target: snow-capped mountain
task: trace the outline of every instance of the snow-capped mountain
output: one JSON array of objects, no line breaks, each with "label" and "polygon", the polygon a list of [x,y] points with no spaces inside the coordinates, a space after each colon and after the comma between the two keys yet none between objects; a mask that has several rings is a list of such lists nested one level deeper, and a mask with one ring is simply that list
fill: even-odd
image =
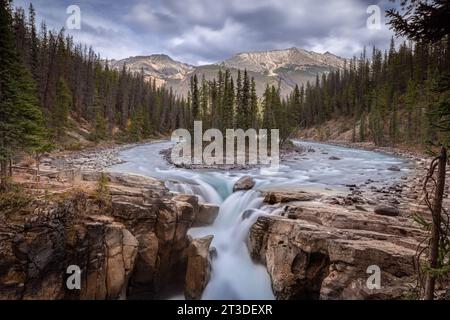
[{"label": "snow-capped mountain", "polygon": [[280,86],[282,95],[288,95],[295,86],[305,84],[309,81],[314,84],[316,76],[343,67],[346,60],[327,52],[323,54],[296,48],[291,48],[284,50],[280,50],[240,53],[229,59],[211,65],[195,66],[176,61],[166,55],[137,56],[121,60],[111,60],[110,66],[120,70],[124,65],[133,72],[144,71],[144,76],[148,79],[155,80],[158,85],[171,86],[178,95],[186,95],[189,89],[190,77],[195,74],[200,78],[204,75],[206,79],[210,80],[217,76],[217,72],[221,69],[227,68],[231,70],[232,75],[236,78],[238,69],[247,69],[249,76],[255,78],[258,94],[262,94],[267,84]]}]

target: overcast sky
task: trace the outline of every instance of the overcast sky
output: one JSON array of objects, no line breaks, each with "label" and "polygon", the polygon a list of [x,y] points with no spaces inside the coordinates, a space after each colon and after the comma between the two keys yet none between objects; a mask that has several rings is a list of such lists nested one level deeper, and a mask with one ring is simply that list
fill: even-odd
[{"label": "overcast sky", "polygon": [[[33,0],[38,18],[45,20],[50,29],[59,29],[65,26],[68,15],[65,11],[69,5],[78,5],[81,10],[81,30],[67,30],[77,41],[90,45],[105,58],[119,59],[131,56],[164,53],[178,60],[196,65],[220,61],[240,52],[280,49],[298,47],[323,53],[327,51],[343,57],[358,56],[364,45],[370,47],[374,45],[383,49],[387,47],[392,33],[385,24],[384,10],[393,4],[386,0],[207,0],[130,0],[126,1],[104,0]],[[382,10],[381,30],[367,29],[366,22],[369,16],[367,9],[369,5],[379,5]],[[14,3],[23,7],[28,7],[30,0],[16,0]]]}]

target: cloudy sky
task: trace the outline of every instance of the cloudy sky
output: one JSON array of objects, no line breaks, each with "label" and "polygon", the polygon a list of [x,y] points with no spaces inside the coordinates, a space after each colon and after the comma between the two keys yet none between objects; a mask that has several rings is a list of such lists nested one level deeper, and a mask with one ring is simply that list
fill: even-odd
[{"label": "cloudy sky", "polygon": [[[386,48],[392,33],[385,24],[384,10],[393,4],[386,0],[193,0],[130,0],[126,1],[108,0],[33,0],[39,20],[43,18],[51,29],[59,29],[64,27],[69,16],[65,11],[69,5],[78,5],[81,10],[81,30],[67,30],[77,41],[90,45],[104,57],[118,59],[131,56],[164,53],[178,60],[196,65],[220,61],[240,52],[279,49],[297,47],[320,52],[329,52],[345,57],[358,56],[364,45]],[[377,5],[382,9],[381,29],[367,29],[367,20],[370,15],[367,11],[369,5]],[[15,4],[24,7],[28,7],[30,0],[15,0]]]}]

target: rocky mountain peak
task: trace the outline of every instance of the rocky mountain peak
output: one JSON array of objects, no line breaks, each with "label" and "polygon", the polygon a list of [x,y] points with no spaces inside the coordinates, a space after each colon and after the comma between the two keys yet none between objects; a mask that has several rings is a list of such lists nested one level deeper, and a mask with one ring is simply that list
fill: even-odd
[{"label": "rocky mountain peak", "polygon": [[243,53],[238,54],[230,59],[224,61],[218,64],[227,68],[243,69],[247,69],[248,71],[261,72],[274,76],[278,74],[277,70],[284,68],[292,69],[305,67],[308,66],[323,66],[337,68],[341,68],[345,60],[329,53],[322,54],[293,47],[288,49]]},{"label": "rocky mountain peak", "polygon": [[200,77],[204,75],[207,80],[212,80],[221,68],[229,68],[235,78],[238,69],[242,70],[246,69],[255,80],[258,94],[261,95],[267,83],[277,85],[281,82],[281,90],[283,95],[289,94],[296,84],[301,85],[309,81],[313,82],[317,74],[323,74],[339,68],[343,68],[345,60],[329,52],[319,53],[295,47],[290,48],[264,51],[242,52],[228,59],[211,65],[199,66],[193,66],[173,59],[165,54],[157,54],[146,56],[138,56],[120,60],[112,60],[110,64],[112,68],[121,69],[125,63],[127,68],[134,72],[144,71],[144,75],[148,80],[155,81],[158,86],[164,85],[172,87],[177,94],[186,95],[189,89],[190,77],[196,74]]}]

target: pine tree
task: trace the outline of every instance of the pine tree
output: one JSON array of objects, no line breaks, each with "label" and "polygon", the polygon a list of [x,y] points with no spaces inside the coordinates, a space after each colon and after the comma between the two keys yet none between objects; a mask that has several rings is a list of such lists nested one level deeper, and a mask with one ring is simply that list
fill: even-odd
[{"label": "pine tree", "polygon": [[204,73],[202,77],[201,96],[201,103],[202,117],[204,124],[208,127],[209,127],[211,122],[210,119],[208,104],[208,100],[209,95],[208,88],[208,84],[205,78],[205,77]]},{"label": "pine tree", "polygon": [[132,116],[129,123],[128,130],[128,140],[131,142],[136,142],[142,139],[143,137],[143,119],[142,115],[140,111],[136,111]]},{"label": "pine tree", "polygon": [[191,79],[191,91],[192,97],[191,106],[192,114],[194,121],[199,120],[201,120],[200,115],[200,101],[198,85],[198,79],[196,73]]},{"label": "pine tree", "polygon": [[440,139],[443,144],[450,147],[450,71],[437,76],[435,80],[434,78],[432,89],[433,97],[431,104],[431,108],[429,115],[433,126],[442,133],[442,138]]},{"label": "pine tree", "polygon": [[216,79],[212,79],[214,80],[210,83],[210,89],[211,109],[211,127],[214,128],[218,128],[220,121],[220,99],[218,90],[218,86],[216,82]]},{"label": "pine tree", "polygon": [[245,70],[244,73],[242,89],[241,94],[241,104],[242,120],[241,124],[242,126],[241,128],[245,130],[250,128],[251,126],[251,117],[250,96],[250,83],[248,75],[247,70]]},{"label": "pine tree", "polygon": [[23,64],[16,50],[14,35],[12,30],[11,9],[11,2],[7,0],[0,0],[0,75],[1,73],[0,82],[0,189],[4,191],[7,187],[8,164],[10,160],[15,153],[20,150],[33,151],[39,149],[45,142],[45,131],[43,127],[43,121],[42,114],[38,106],[35,91],[35,85],[28,71]]},{"label": "pine tree", "polygon": [[39,81],[39,47],[36,26],[35,10],[31,2],[29,8],[29,20],[28,24],[29,26],[30,40],[29,38],[30,46],[30,61],[29,61],[31,72],[35,81]]},{"label": "pine tree", "polygon": [[236,99],[235,97],[236,105],[236,120],[235,127],[238,128],[244,128],[245,116],[245,114],[243,102],[243,96],[242,77],[241,72],[239,69],[238,72],[236,86]]},{"label": "pine tree", "polygon": [[66,129],[68,116],[72,106],[72,96],[70,91],[64,79],[60,78],[57,85],[56,94],[56,100],[55,104],[54,109],[51,114],[51,118],[52,126],[54,129],[55,138],[59,139],[64,136],[65,130]]},{"label": "pine tree", "polygon": [[263,110],[263,115],[262,128],[265,129],[270,130],[268,129],[274,128],[275,125],[273,108],[272,104],[273,104],[272,92],[268,84],[267,83],[265,91],[263,95],[263,104],[262,102]]},{"label": "pine tree", "polygon": [[223,93],[222,112],[221,117],[222,115],[222,124],[221,128],[223,132],[227,129],[230,129],[234,127],[234,82],[229,70],[227,69],[225,73],[223,81],[224,83]]},{"label": "pine tree", "polygon": [[256,84],[254,79],[252,76],[251,82],[250,103],[251,124],[251,128],[257,129],[259,128],[258,117],[258,98],[256,90]]},{"label": "pine tree", "polygon": [[103,111],[103,100],[101,96],[99,94],[97,89],[94,95],[93,110],[94,108],[94,127],[92,132],[91,133],[91,140],[95,142],[97,142],[106,138],[106,134],[107,128],[106,122]]},{"label": "pine tree", "polygon": [[292,94],[292,98],[291,105],[293,120],[298,124],[296,125],[300,125],[301,119],[302,108],[301,97],[300,89],[299,89],[298,85],[296,85]]}]

